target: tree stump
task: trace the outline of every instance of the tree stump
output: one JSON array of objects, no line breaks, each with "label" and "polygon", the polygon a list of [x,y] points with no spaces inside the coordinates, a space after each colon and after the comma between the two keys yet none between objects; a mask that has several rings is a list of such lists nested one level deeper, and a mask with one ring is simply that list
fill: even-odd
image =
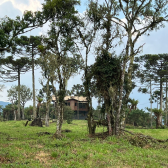
[{"label": "tree stump", "polygon": [[25,126],[26,127],[29,121],[30,120],[27,120]]},{"label": "tree stump", "polygon": [[42,118],[35,118],[30,125],[31,126],[36,126],[43,127],[43,125],[41,119]]}]

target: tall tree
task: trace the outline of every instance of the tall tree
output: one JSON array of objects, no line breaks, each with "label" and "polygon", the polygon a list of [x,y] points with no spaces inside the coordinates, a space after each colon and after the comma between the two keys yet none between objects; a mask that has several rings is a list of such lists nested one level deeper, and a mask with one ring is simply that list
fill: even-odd
[{"label": "tall tree", "polygon": [[16,88],[17,87],[13,86],[8,90],[7,89],[8,94],[7,95],[8,99],[12,104],[14,116],[14,120],[15,120],[17,119],[16,114],[16,109],[17,111],[16,106],[17,105],[15,105],[18,100],[18,94],[16,90]]},{"label": "tall tree", "polygon": [[[21,102],[22,116],[23,121],[25,119],[24,114],[24,109],[26,102],[32,99],[32,90],[31,92],[30,88],[26,87],[28,86],[22,85],[20,87],[20,95],[21,101],[19,102]],[[18,90],[18,85],[17,87],[17,92]]]},{"label": "tall tree", "polygon": [[[39,47],[40,48],[38,49],[42,51],[41,58],[44,65],[44,60],[47,64],[48,65],[44,67],[45,71],[49,73],[51,83],[56,100],[57,115],[57,127],[55,135],[57,137],[61,137],[61,131],[63,120],[63,108],[67,82],[71,75],[78,71],[79,65],[79,57],[76,53],[74,45],[74,38],[76,38],[74,34],[74,29],[78,23],[78,19],[76,16],[77,12],[75,9],[75,5],[79,4],[79,1],[75,0],[68,0],[62,1],[56,0],[52,1],[50,0],[46,2],[45,8],[46,10],[51,12],[49,8],[54,8],[54,11],[56,11],[52,16],[52,21],[50,25],[50,29],[48,32],[48,38],[43,39],[43,46]],[[56,91],[56,88],[54,84],[56,81],[57,83],[59,88],[59,92]]]},{"label": "tall tree", "polygon": [[[95,132],[95,128],[93,120],[92,98],[92,94],[91,90],[92,86],[89,68],[89,58],[94,42],[97,30],[98,30],[100,25],[99,21],[100,19],[94,12],[96,9],[97,4],[96,4],[90,3],[87,10],[85,13],[85,15],[79,15],[79,19],[81,20],[81,25],[80,23],[77,27],[76,25],[76,30],[77,34],[76,35],[78,38],[76,42],[77,47],[80,54],[84,61],[83,68],[82,68],[84,71],[83,79],[83,83],[85,90],[85,94],[87,98],[88,104],[88,116],[87,120],[88,122],[89,134],[94,134]],[[81,48],[83,51],[85,52],[81,52]],[[92,14],[93,12],[93,16]]]},{"label": "tall tree", "polygon": [[20,121],[20,74],[23,73],[27,72],[30,68],[30,63],[28,58],[22,57],[19,59],[14,60],[12,56],[9,56],[9,57],[2,59],[1,60],[1,64],[2,62],[4,66],[5,64],[5,66],[2,72],[3,74],[4,75],[0,77],[5,81],[12,82],[18,80],[18,118]]},{"label": "tall tree", "polygon": [[114,134],[114,121],[116,113],[115,114],[116,108],[115,104],[117,103],[117,92],[114,90],[118,90],[120,85],[120,81],[121,69],[119,68],[121,63],[120,59],[115,57],[115,56],[104,51],[100,56],[98,56],[95,63],[92,67],[93,79],[94,77],[95,81],[96,87],[99,93],[103,96],[105,105],[105,112],[107,115],[108,125],[109,135],[112,135],[112,133]]},{"label": "tall tree", "polygon": [[[44,69],[44,65],[45,67],[46,65],[45,66],[43,61],[43,64],[41,60],[41,66],[44,73],[43,74],[43,79],[40,80],[40,84],[44,87],[40,90],[42,91],[44,96],[43,98],[45,98],[46,102],[46,113],[45,122],[45,126],[48,127],[49,125],[49,106],[51,102],[51,98],[52,88],[50,84],[50,80],[51,80],[50,78],[50,74],[48,70],[47,71],[46,66]],[[40,104],[40,99],[38,99],[38,100]]]},{"label": "tall tree", "polygon": [[[17,44],[22,47],[21,51],[25,53],[24,54],[29,56],[31,61],[32,71],[32,80],[33,96],[33,117],[35,118],[37,117],[35,103],[36,103],[35,96],[35,77],[34,73],[35,69],[35,65],[37,65],[37,60],[36,62],[35,56],[39,53],[38,48],[38,47],[41,43],[42,38],[38,36],[32,36],[28,37],[26,36],[22,36],[16,40]],[[25,48],[25,51],[23,51],[23,48]]]}]

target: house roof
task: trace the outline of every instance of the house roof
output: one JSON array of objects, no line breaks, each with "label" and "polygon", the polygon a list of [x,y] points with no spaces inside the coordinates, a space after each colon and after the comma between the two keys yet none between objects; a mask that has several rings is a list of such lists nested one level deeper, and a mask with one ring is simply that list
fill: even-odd
[{"label": "house roof", "polygon": [[[87,101],[87,97],[79,96],[65,96],[64,99],[66,101],[72,99],[74,99],[78,101]],[[54,95],[52,95],[52,101],[56,101],[56,99]]]}]

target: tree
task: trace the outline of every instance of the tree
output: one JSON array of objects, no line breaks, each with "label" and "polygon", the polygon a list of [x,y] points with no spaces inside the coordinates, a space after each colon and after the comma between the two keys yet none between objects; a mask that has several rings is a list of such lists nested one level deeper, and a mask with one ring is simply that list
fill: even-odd
[{"label": "tree", "polygon": [[[32,90],[31,92],[30,88],[26,87],[28,86],[22,85],[20,87],[20,92],[21,102],[20,100],[21,105],[22,109],[21,107],[22,111],[22,119],[24,120],[25,119],[24,114],[24,109],[26,102],[32,99]],[[18,90],[18,85],[17,87],[17,92]]]},{"label": "tree", "polygon": [[[46,113],[45,122],[45,126],[48,127],[49,125],[49,107],[51,100],[52,87],[50,87],[50,73],[45,69],[47,68],[43,67],[47,65],[41,64],[42,70],[44,70],[43,78],[44,79],[40,81],[40,84],[44,87],[42,88],[43,94],[44,96],[45,94],[46,104]],[[45,80],[46,82],[44,85]],[[39,101],[41,101],[40,98]]]},{"label": "tree", "polygon": [[25,118],[29,120],[30,121],[31,120],[31,116],[33,113],[33,106],[30,105],[29,107],[25,107],[24,111],[25,115]]},{"label": "tree", "polygon": [[0,121],[2,121],[3,115],[3,107],[4,106],[0,105]]},{"label": "tree", "polygon": [[[58,138],[62,136],[61,133],[61,129],[63,121],[63,111],[64,99],[66,91],[66,87],[68,79],[75,73],[78,71],[80,59],[75,50],[74,38],[76,38],[74,34],[74,29],[75,27],[78,23],[78,19],[76,16],[75,5],[79,4],[79,2],[75,0],[71,0],[60,1],[57,0],[53,1],[47,1],[46,6],[45,6],[47,10],[54,6],[54,7],[57,12],[57,13],[52,16],[52,21],[50,25],[50,29],[48,32],[48,38],[44,38],[43,41],[43,45],[38,48],[41,52],[41,67],[43,67],[43,71],[47,73],[49,73],[50,80],[52,87],[52,89],[56,99],[57,119],[57,127],[56,132],[54,136]],[[59,89],[56,90],[54,83],[57,82]],[[44,63],[47,63],[47,66],[44,66]],[[59,90],[59,92],[56,91]]]},{"label": "tree", "polygon": [[71,90],[71,94],[75,95],[76,96],[85,96],[86,94],[84,88],[84,86],[79,84],[76,84],[75,86],[74,84]]},{"label": "tree", "polygon": [[36,113],[37,117],[41,117],[40,111],[41,103],[43,100],[44,99],[38,96],[37,97],[37,102],[38,102],[36,110],[38,111]]},{"label": "tree", "polygon": [[16,110],[15,105],[18,100],[18,94],[16,88],[16,86],[12,86],[8,91],[7,89],[8,95],[7,96],[9,101],[12,103],[14,116],[14,120],[16,120],[17,119],[16,114],[16,112],[17,108]]},{"label": "tree", "polygon": [[[0,85],[0,92],[1,92],[5,89],[5,85]],[[1,95],[0,94],[0,96],[1,96]]]},{"label": "tree", "polygon": [[17,105],[16,104],[12,105],[14,104],[9,104],[4,107],[6,108],[3,108],[3,118],[7,120],[14,120],[12,119],[16,120],[15,115],[13,112],[14,110],[16,113],[17,109]]},{"label": "tree", "polygon": [[4,68],[3,72],[2,70],[3,75],[0,77],[5,81],[12,82],[18,80],[18,118],[20,121],[20,74],[23,73],[27,72],[30,68],[30,63],[28,58],[24,57],[22,57],[19,59],[14,60],[12,56],[9,56],[9,57],[2,59],[1,58],[1,63],[6,67],[8,68]]},{"label": "tree", "polygon": [[[32,96],[32,92],[31,92],[30,88],[26,87],[25,85],[21,85],[20,88],[20,103],[22,111],[22,119],[24,119],[24,111],[25,103],[30,100],[31,100]],[[12,104],[13,106],[16,103],[18,103],[18,96],[19,92],[18,94],[19,91],[18,86],[12,86],[8,91],[7,89],[8,94],[8,98],[9,100]],[[14,115],[16,120],[16,112],[14,109]]]},{"label": "tree", "polygon": [[35,103],[36,103],[35,100],[35,78],[34,73],[35,63],[36,65],[38,64],[36,60],[35,61],[35,56],[39,53],[38,48],[38,47],[41,43],[42,38],[38,36],[30,36],[29,38],[26,36],[22,36],[16,40],[17,44],[21,47],[22,47],[22,54],[23,52],[23,48],[25,48],[24,54],[29,56],[31,58],[30,60],[32,68],[32,80],[33,96],[33,115],[35,119],[37,117]]},{"label": "tree", "polygon": [[[82,68],[84,71],[83,79],[83,83],[85,91],[85,94],[87,98],[88,104],[88,115],[87,119],[88,123],[88,128],[89,134],[94,134],[95,132],[95,126],[93,120],[92,100],[92,86],[91,79],[90,75],[88,62],[89,58],[89,55],[91,51],[91,49],[93,45],[97,30],[98,30],[100,25],[99,22],[98,22],[93,19],[97,19],[100,20],[100,19],[96,17],[98,16],[91,13],[94,12],[94,7],[98,4],[96,4],[92,6],[92,3],[90,3],[86,12],[84,16],[80,15],[79,14],[80,23],[77,27],[76,25],[76,30],[77,34],[76,35],[78,38],[76,43],[79,53],[83,59],[84,61],[83,67]],[[80,52],[80,48],[81,48],[85,51],[84,52]]]},{"label": "tree", "polygon": [[146,126],[149,126],[150,124],[150,117],[149,113],[147,113],[141,109],[142,110],[137,109],[133,109],[130,113],[129,109],[128,112],[126,119],[126,123],[129,124],[133,124],[135,126],[144,126],[142,127]]},{"label": "tree", "polygon": [[162,114],[162,110],[161,109],[157,109],[156,108],[152,109],[152,110],[156,117],[156,129],[160,127],[161,127],[162,123],[160,121],[160,117]]},{"label": "tree", "polygon": [[116,91],[113,91],[119,89],[120,83],[120,77],[121,73],[120,64],[121,63],[120,59],[117,58],[110,54],[105,51],[99,56],[98,56],[95,63],[92,67],[92,68],[91,72],[93,73],[93,77],[95,80],[96,87],[99,93],[103,96],[105,105],[105,113],[107,114],[108,124],[109,135],[112,135],[112,128],[114,131],[114,119],[116,114],[113,112],[116,111],[116,105],[115,107],[116,101],[116,97],[118,96]]},{"label": "tree", "polygon": [[131,104],[131,108],[130,109],[136,110],[137,109],[137,105],[139,101],[134,99],[130,99],[130,101],[129,101]]},{"label": "tree", "polygon": [[67,120],[67,123],[70,124],[72,123],[74,115],[74,111],[70,109],[72,108],[71,107],[65,106],[64,107],[64,117],[63,115],[64,120]]},{"label": "tree", "polygon": [[25,11],[21,19],[20,16],[17,16],[15,20],[8,18],[10,17],[5,17],[0,19],[0,52],[10,52],[16,49],[16,45],[17,36],[25,33],[34,29],[42,26],[48,21],[56,14],[55,5],[54,3],[58,1],[59,2],[58,0],[52,0],[52,4],[47,0],[44,1],[47,3],[42,4],[42,11],[38,11],[34,12],[30,11]]}]

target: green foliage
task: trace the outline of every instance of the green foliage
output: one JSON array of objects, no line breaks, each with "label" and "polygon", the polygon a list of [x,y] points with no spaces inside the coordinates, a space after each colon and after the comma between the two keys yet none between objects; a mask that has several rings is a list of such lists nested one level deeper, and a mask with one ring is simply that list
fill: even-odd
[{"label": "green foliage", "polygon": [[68,124],[71,124],[73,120],[74,116],[74,111],[70,109],[72,108],[68,106],[64,106],[64,114],[63,112],[64,117],[63,115],[64,120],[66,120]]},{"label": "green foliage", "polygon": [[105,51],[103,51],[101,55],[97,57],[96,61],[92,67],[91,66],[92,72],[92,74],[95,80],[96,85],[97,89],[100,92],[104,95],[109,94],[107,93],[110,87],[110,84],[112,84],[112,86],[116,86],[119,87],[120,85],[121,74],[120,63],[121,65],[120,59],[119,59]]},{"label": "green foliage", "polygon": [[153,111],[151,112],[155,112],[153,113],[157,116],[159,116],[164,112],[160,109],[155,108],[151,110]]},{"label": "green foliage", "polygon": [[59,155],[58,152],[53,152],[52,151],[51,156],[55,158]]},{"label": "green foliage", "polygon": [[85,98],[86,95],[85,90],[83,85],[77,84],[75,85],[73,85],[72,89],[70,94],[72,94],[76,96],[84,96]]},{"label": "green foliage", "polygon": [[14,118],[14,110],[18,109],[17,108],[17,106],[15,105],[9,104],[4,107],[6,108],[3,108],[3,118],[7,120],[13,120]]},{"label": "green foliage", "polygon": [[151,114],[147,113],[141,109],[142,110],[137,109],[135,110],[128,110],[127,113],[129,113],[125,115],[127,115],[126,122],[128,124],[135,124],[135,122],[137,126],[149,126],[150,124],[150,115]]},{"label": "green foliage", "polygon": [[[26,102],[32,99],[32,93],[30,89],[31,88],[29,88],[25,85],[20,85],[20,92],[21,104],[24,108]],[[18,100],[18,86],[12,86],[8,91],[7,89],[8,95],[8,97],[11,103],[13,103],[13,102]]]},{"label": "green foliage", "polygon": [[25,119],[28,119],[30,122],[31,118],[31,115],[33,115],[33,106],[30,105],[29,107],[25,107],[24,111],[25,115]]},{"label": "green foliage", "polygon": [[9,56],[6,58],[1,59],[1,64],[3,65],[2,67],[2,71],[0,71],[2,73],[1,78],[4,80],[2,81],[11,82],[18,80],[20,78],[20,74],[23,73],[27,72],[31,68],[29,59],[26,57],[22,57],[18,59],[13,58],[13,56]]}]

